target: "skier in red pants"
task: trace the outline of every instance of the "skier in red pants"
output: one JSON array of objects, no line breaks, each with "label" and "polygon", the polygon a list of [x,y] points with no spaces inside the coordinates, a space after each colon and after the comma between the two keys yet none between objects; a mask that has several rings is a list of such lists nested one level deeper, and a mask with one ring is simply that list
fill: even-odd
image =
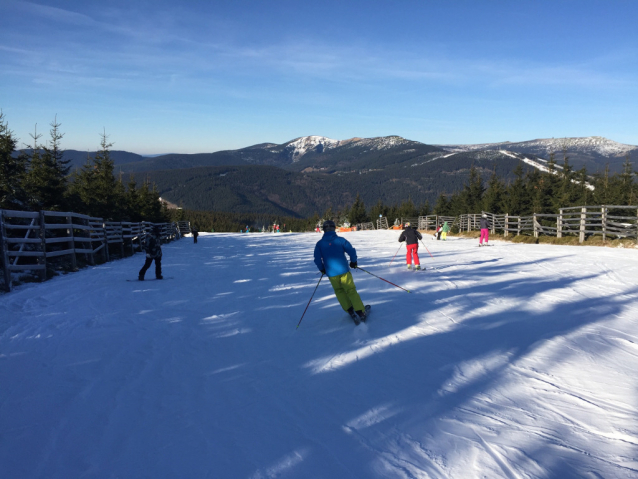
[{"label": "skier in red pants", "polygon": [[404,231],[401,234],[399,238],[399,242],[406,242],[407,251],[406,260],[408,270],[412,269],[412,263],[414,259],[415,270],[421,270],[418,254],[418,240],[422,240],[422,236],[415,228],[411,227],[409,222],[406,222]]}]

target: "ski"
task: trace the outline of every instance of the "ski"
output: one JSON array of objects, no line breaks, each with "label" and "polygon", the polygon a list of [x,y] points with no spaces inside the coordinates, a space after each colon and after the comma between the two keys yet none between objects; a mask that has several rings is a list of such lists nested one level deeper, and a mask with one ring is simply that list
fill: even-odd
[{"label": "ski", "polygon": [[146,279],[142,280],[136,279],[128,279],[125,281],[132,282],[140,282],[157,281],[161,281],[169,279],[175,279],[172,277],[163,277],[163,279],[151,278]]}]

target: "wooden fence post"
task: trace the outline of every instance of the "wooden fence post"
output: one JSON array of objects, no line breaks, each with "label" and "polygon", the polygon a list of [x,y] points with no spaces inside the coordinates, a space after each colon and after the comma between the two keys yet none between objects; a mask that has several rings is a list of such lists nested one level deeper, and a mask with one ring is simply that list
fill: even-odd
[{"label": "wooden fence post", "polygon": [[39,211],[40,227],[40,236],[41,242],[42,256],[38,258],[38,264],[43,264],[44,268],[39,271],[41,271],[40,276],[42,281],[46,281],[46,232],[44,211]]},{"label": "wooden fence post", "polygon": [[606,240],[606,230],[607,230],[606,226],[607,220],[607,208],[603,205],[601,208],[602,231],[603,242],[607,241]]},{"label": "wooden fence post", "polygon": [[108,262],[110,261],[109,246],[106,226],[104,221],[102,221],[102,227],[104,244],[104,248],[103,248],[105,256],[105,261]]},{"label": "wooden fence post", "polygon": [[0,209],[0,249],[2,253],[3,269],[3,273],[6,292],[11,292],[11,276],[9,268],[8,245],[6,241],[6,233],[4,225],[4,211]]},{"label": "wooden fence post", "polygon": [[69,229],[67,229],[67,233],[69,236],[70,241],[68,242],[69,246],[72,251],[71,255],[72,269],[73,271],[77,271],[77,259],[75,249],[75,244],[73,227],[72,216],[66,216],[66,222],[69,226]]},{"label": "wooden fence post", "polygon": [[508,237],[509,220],[509,216],[507,212],[505,215],[504,224],[504,237]]},{"label": "wooden fence post", "polygon": [[559,209],[559,214],[557,218],[557,238],[562,238],[562,234],[563,216],[563,209]]},{"label": "wooden fence post", "polygon": [[[93,266],[97,265],[96,264],[95,259],[95,255],[93,251],[93,243],[92,241],[88,243],[91,250],[91,254],[90,252],[87,256],[88,262]],[[88,229],[84,231],[88,231],[88,236],[86,236],[90,239],[92,238],[91,229],[91,223],[90,219],[84,219],[85,222]]]},{"label": "wooden fence post", "polygon": [[533,213],[533,234],[535,238],[538,238],[539,236],[537,225],[536,213]]},{"label": "wooden fence post", "polygon": [[586,217],[587,209],[586,207],[582,207],[581,212],[580,224],[579,243],[583,243],[585,240],[585,233]]},{"label": "wooden fence post", "polygon": [[518,216],[517,229],[517,236],[520,235],[521,227],[521,218],[522,217]]}]

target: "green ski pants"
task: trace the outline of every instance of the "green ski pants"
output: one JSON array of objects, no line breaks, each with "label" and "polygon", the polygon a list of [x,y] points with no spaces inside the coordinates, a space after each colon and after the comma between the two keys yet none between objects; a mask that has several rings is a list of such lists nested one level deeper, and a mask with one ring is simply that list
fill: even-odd
[{"label": "green ski pants", "polygon": [[364,306],[357,291],[351,272],[350,271],[339,276],[329,277],[329,278],[337,298],[342,308],[346,311],[351,307],[353,307],[355,311],[364,311]]}]

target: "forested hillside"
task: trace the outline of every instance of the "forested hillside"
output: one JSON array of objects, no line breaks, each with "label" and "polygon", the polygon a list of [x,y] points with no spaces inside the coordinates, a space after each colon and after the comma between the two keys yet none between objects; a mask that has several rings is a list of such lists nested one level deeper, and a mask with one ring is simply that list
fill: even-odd
[{"label": "forested hillside", "polygon": [[282,214],[306,217],[330,207],[341,209],[351,204],[358,193],[366,204],[373,204],[380,200],[385,204],[399,204],[409,198],[416,203],[433,202],[441,194],[451,194],[463,188],[472,165],[486,177],[495,172],[504,179],[513,178],[512,172],[520,160],[507,156],[480,158],[473,152],[454,156],[444,160],[427,162],[413,166],[394,166],[378,171],[373,171],[329,174],[320,172],[308,173],[293,172],[270,166],[241,166],[215,167],[145,172],[144,176],[156,184],[161,196],[186,209]]}]

